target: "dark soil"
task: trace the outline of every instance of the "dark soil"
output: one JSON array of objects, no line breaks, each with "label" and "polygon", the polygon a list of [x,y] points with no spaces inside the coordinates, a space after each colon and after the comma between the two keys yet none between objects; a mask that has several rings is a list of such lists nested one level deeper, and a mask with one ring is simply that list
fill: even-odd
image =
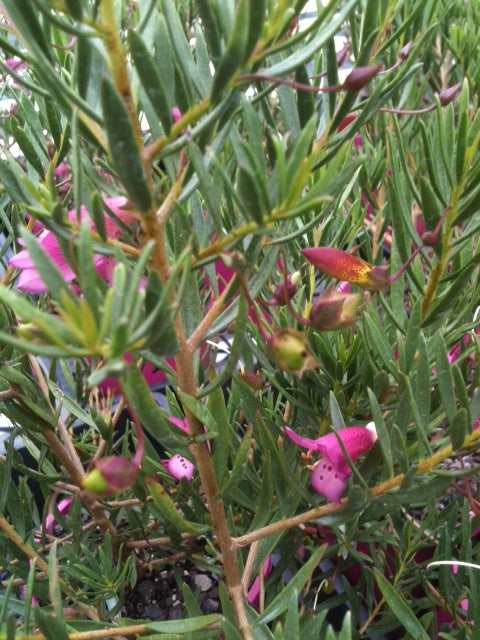
[{"label": "dark soil", "polygon": [[189,560],[170,566],[164,566],[147,573],[139,580],[134,589],[127,590],[122,610],[122,616],[134,619],[141,619],[157,621],[172,620],[178,619],[182,616],[184,599],[183,590],[187,587],[192,593],[203,614],[219,613],[221,609],[218,587],[218,577],[197,567]]}]

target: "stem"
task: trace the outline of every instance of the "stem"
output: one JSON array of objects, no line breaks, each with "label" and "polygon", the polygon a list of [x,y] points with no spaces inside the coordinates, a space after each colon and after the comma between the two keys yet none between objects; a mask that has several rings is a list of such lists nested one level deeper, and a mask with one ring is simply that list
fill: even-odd
[{"label": "stem", "polygon": [[[243,591],[237,557],[237,549],[234,545],[229,530],[223,501],[218,497],[219,491],[209,450],[206,443],[195,441],[196,437],[204,435],[203,424],[187,409],[185,413],[187,419],[189,434],[194,441],[191,446],[204,491],[207,507],[209,511],[219,547],[226,580],[240,630],[245,640],[253,640],[246,614]],[[194,397],[197,393],[194,365],[194,346],[188,343],[180,315],[176,314],[174,321],[174,326],[180,350],[175,357],[178,390]],[[169,203],[160,216],[154,215],[145,216],[144,223],[148,240],[153,239],[155,244],[150,265],[157,270],[165,284],[169,275],[169,269],[163,230],[169,211],[174,203],[174,197],[167,196]],[[173,189],[180,189],[181,177],[175,184]]]},{"label": "stem", "polygon": [[[451,238],[453,230],[452,225],[457,213],[457,205],[461,194],[463,183],[456,187],[452,196],[452,200],[451,205],[445,209],[440,220],[445,219],[445,229],[442,238],[443,243],[441,256],[437,260],[432,271],[430,273],[429,279],[425,291],[425,295],[422,304],[422,316],[421,321],[424,321],[430,309],[434,299],[442,276],[446,268],[451,247]],[[439,232],[438,224],[434,231]]]},{"label": "stem", "polygon": [[115,86],[121,97],[129,114],[137,142],[140,152],[143,148],[143,140],[139,123],[136,112],[131,89],[126,61],[126,54],[119,35],[120,31],[116,21],[114,4],[114,0],[101,0],[102,29],[104,33],[104,43],[106,47],[109,58],[109,63],[110,69]]},{"label": "stem", "polygon": [[[65,468],[69,475],[72,482],[80,488],[85,474],[82,463],[72,442],[66,426],[61,417],[58,417],[57,424],[61,436],[61,440],[47,425],[43,431],[44,436],[58,460]],[[117,537],[117,533],[115,527],[110,521],[106,512],[92,495],[84,491],[80,491],[81,496],[94,521],[104,534],[108,530],[113,537]],[[36,359],[33,355],[29,355],[30,364],[37,378],[41,390],[54,416],[57,410],[51,405],[48,384],[44,376],[43,372]]]},{"label": "stem", "polygon": [[[69,640],[94,640],[107,639],[111,637],[116,637],[124,635],[129,637],[140,634],[152,633],[152,629],[148,625],[142,624],[136,625],[127,625],[119,627],[110,627],[106,629],[100,629],[81,632],[68,633]],[[33,635],[15,636],[16,640],[46,640],[46,637],[42,634],[37,634]],[[215,623],[204,628],[216,629],[220,627]],[[0,640],[3,640],[7,637],[3,634],[0,635]]]},{"label": "stem", "polygon": [[202,320],[189,337],[188,340],[189,347],[194,351],[199,347],[209,329],[218,317],[225,307],[225,303],[228,298],[232,288],[235,283],[235,276],[228,283],[223,291],[210,307]]},{"label": "stem", "polygon": [[343,85],[339,85],[320,87],[305,84],[294,81],[286,80],[282,78],[265,74],[247,73],[237,76],[237,81],[241,82],[245,80],[251,80],[263,82],[270,82],[276,85],[284,85],[297,90],[314,93],[331,93],[343,90]]},{"label": "stem", "polygon": [[170,137],[163,136],[157,139],[144,150],[144,159],[147,164],[151,166],[156,157],[167,144],[171,140],[180,135],[185,128],[200,118],[200,116],[207,112],[211,105],[209,96],[207,96],[199,103],[193,106],[181,117],[179,121],[172,125],[171,130]]},{"label": "stem", "polygon": [[22,538],[4,517],[5,516],[0,515],[0,529],[3,531],[10,541],[14,543],[31,561],[35,560],[38,568],[47,575],[49,573],[48,565],[38,553],[29,545]]}]

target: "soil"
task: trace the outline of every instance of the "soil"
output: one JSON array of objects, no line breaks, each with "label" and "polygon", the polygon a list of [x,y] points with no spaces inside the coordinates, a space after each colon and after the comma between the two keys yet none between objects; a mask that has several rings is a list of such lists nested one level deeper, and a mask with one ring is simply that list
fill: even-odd
[{"label": "soil", "polygon": [[203,614],[221,613],[221,606],[219,598],[218,577],[214,574],[206,572],[196,566],[191,562],[187,560],[171,566],[164,566],[147,573],[137,583],[134,589],[127,590],[122,610],[122,616],[134,619],[142,619],[156,621],[173,620],[178,619],[182,616],[184,599],[182,593],[183,585],[187,586],[194,595],[195,599]]}]

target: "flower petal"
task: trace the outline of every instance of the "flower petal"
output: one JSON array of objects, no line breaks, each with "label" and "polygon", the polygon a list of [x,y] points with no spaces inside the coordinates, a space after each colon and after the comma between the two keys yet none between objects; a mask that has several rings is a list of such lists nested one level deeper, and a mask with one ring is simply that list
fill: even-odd
[{"label": "flower petal", "polygon": [[169,421],[177,426],[185,432],[188,433],[188,425],[187,418],[180,418],[170,415],[168,417]]},{"label": "flower petal", "polygon": [[165,466],[170,475],[177,480],[180,480],[184,476],[189,482],[192,478],[195,470],[194,464],[179,454],[175,454],[172,458],[164,463]]},{"label": "flower petal", "polygon": [[341,495],[348,479],[352,472],[348,467],[348,473],[343,473],[335,467],[329,460],[322,458],[316,465],[311,477],[311,483],[315,490],[325,496],[328,501],[339,503]]},{"label": "flower petal", "polygon": [[315,439],[315,440],[303,437],[302,437],[297,434],[291,429],[289,427],[285,427],[284,429],[287,436],[294,442],[298,445],[312,451],[320,451],[318,444],[320,438]]}]

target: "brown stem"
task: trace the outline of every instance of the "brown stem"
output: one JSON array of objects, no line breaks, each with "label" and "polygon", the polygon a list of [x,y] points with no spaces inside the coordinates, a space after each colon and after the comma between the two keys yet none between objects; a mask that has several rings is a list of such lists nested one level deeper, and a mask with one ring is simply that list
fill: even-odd
[{"label": "brown stem", "polygon": [[113,0],[101,0],[102,29],[104,36],[104,42],[109,58],[109,63],[110,69],[115,86],[123,101],[128,113],[133,127],[139,150],[142,151],[143,147],[143,139],[133,99],[126,61],[126,54],[119,35],[120,31],[115,19],[115,9]]},{"label": "brown stem", "polygon": [[189,337],[188,342],[190,348],[193,352],[199,347],[209,329],[224,309],[226,300],[227,300],[235,282],[235,276],[227,284],[223,291],[210,307],[199,324]]},{"label": "brown stem", "polygon": [[[209,450],[205,442],[194,441],[191,445],[204,491],[207,505],[219,546],[227,584],[241,632],[245,640],[252,640],[250,628],[247,620],[240,574],[237,559],[237,550],[233,545],[222,500],[218,497],[219,491]],[[180,315],[176,314],[174,324],[180,351],[175,357],[178,389],[183,393],[193,396],[197,394],[194,365],[194,350],[186,338]],[[155,242],[151,260],[152,267],[156,269],[164,283],[169,279],[169,266],[163,232],[163,224],[166,214],[164,210],[160,216],[154,215],[145,216],[144,224],[147,237]],[[190,436],[194,439],[203,434],[203,426],[191,412],[185,410]],[[174,198],[169,198],[168,210],[174,205]],[[173,185],[180,189],[181,178]]]},{"label": "brown stem", "polygon": [[252,81],[270,82],[276,85],[282,85],[290,87],[296,90],[314,93],[328,93],[339,92],[344,88],[343,85],[339,85],[319,87],[305,84],[294,81],[286,80],[282,78],[261,73],[248,73],[237,76],[236,80],[239,82],[246,80]]},{"label": "brown stem", "polygon": [[[81,487],[85,472],[80,459],[72,442],[64,421],[59,417],[57,424],[61,437],[61,441],[56,435],[47,425],[43,432],[46,440],[50,447],[54,452],[58,460],[65,468],[72,482],[79,487]],[[103,533],[109,531],[112,537],[116,537],[117,533],[115,528],[108,518],[108,515],[94,497],[89,492],[81,491],[80,494],[92,517]],[[38,381],[41,390],[53,414],[56,414],[56,409],[51,405],[48,384],[40,367],[35,357],[29,354],[30,363]]]}]

